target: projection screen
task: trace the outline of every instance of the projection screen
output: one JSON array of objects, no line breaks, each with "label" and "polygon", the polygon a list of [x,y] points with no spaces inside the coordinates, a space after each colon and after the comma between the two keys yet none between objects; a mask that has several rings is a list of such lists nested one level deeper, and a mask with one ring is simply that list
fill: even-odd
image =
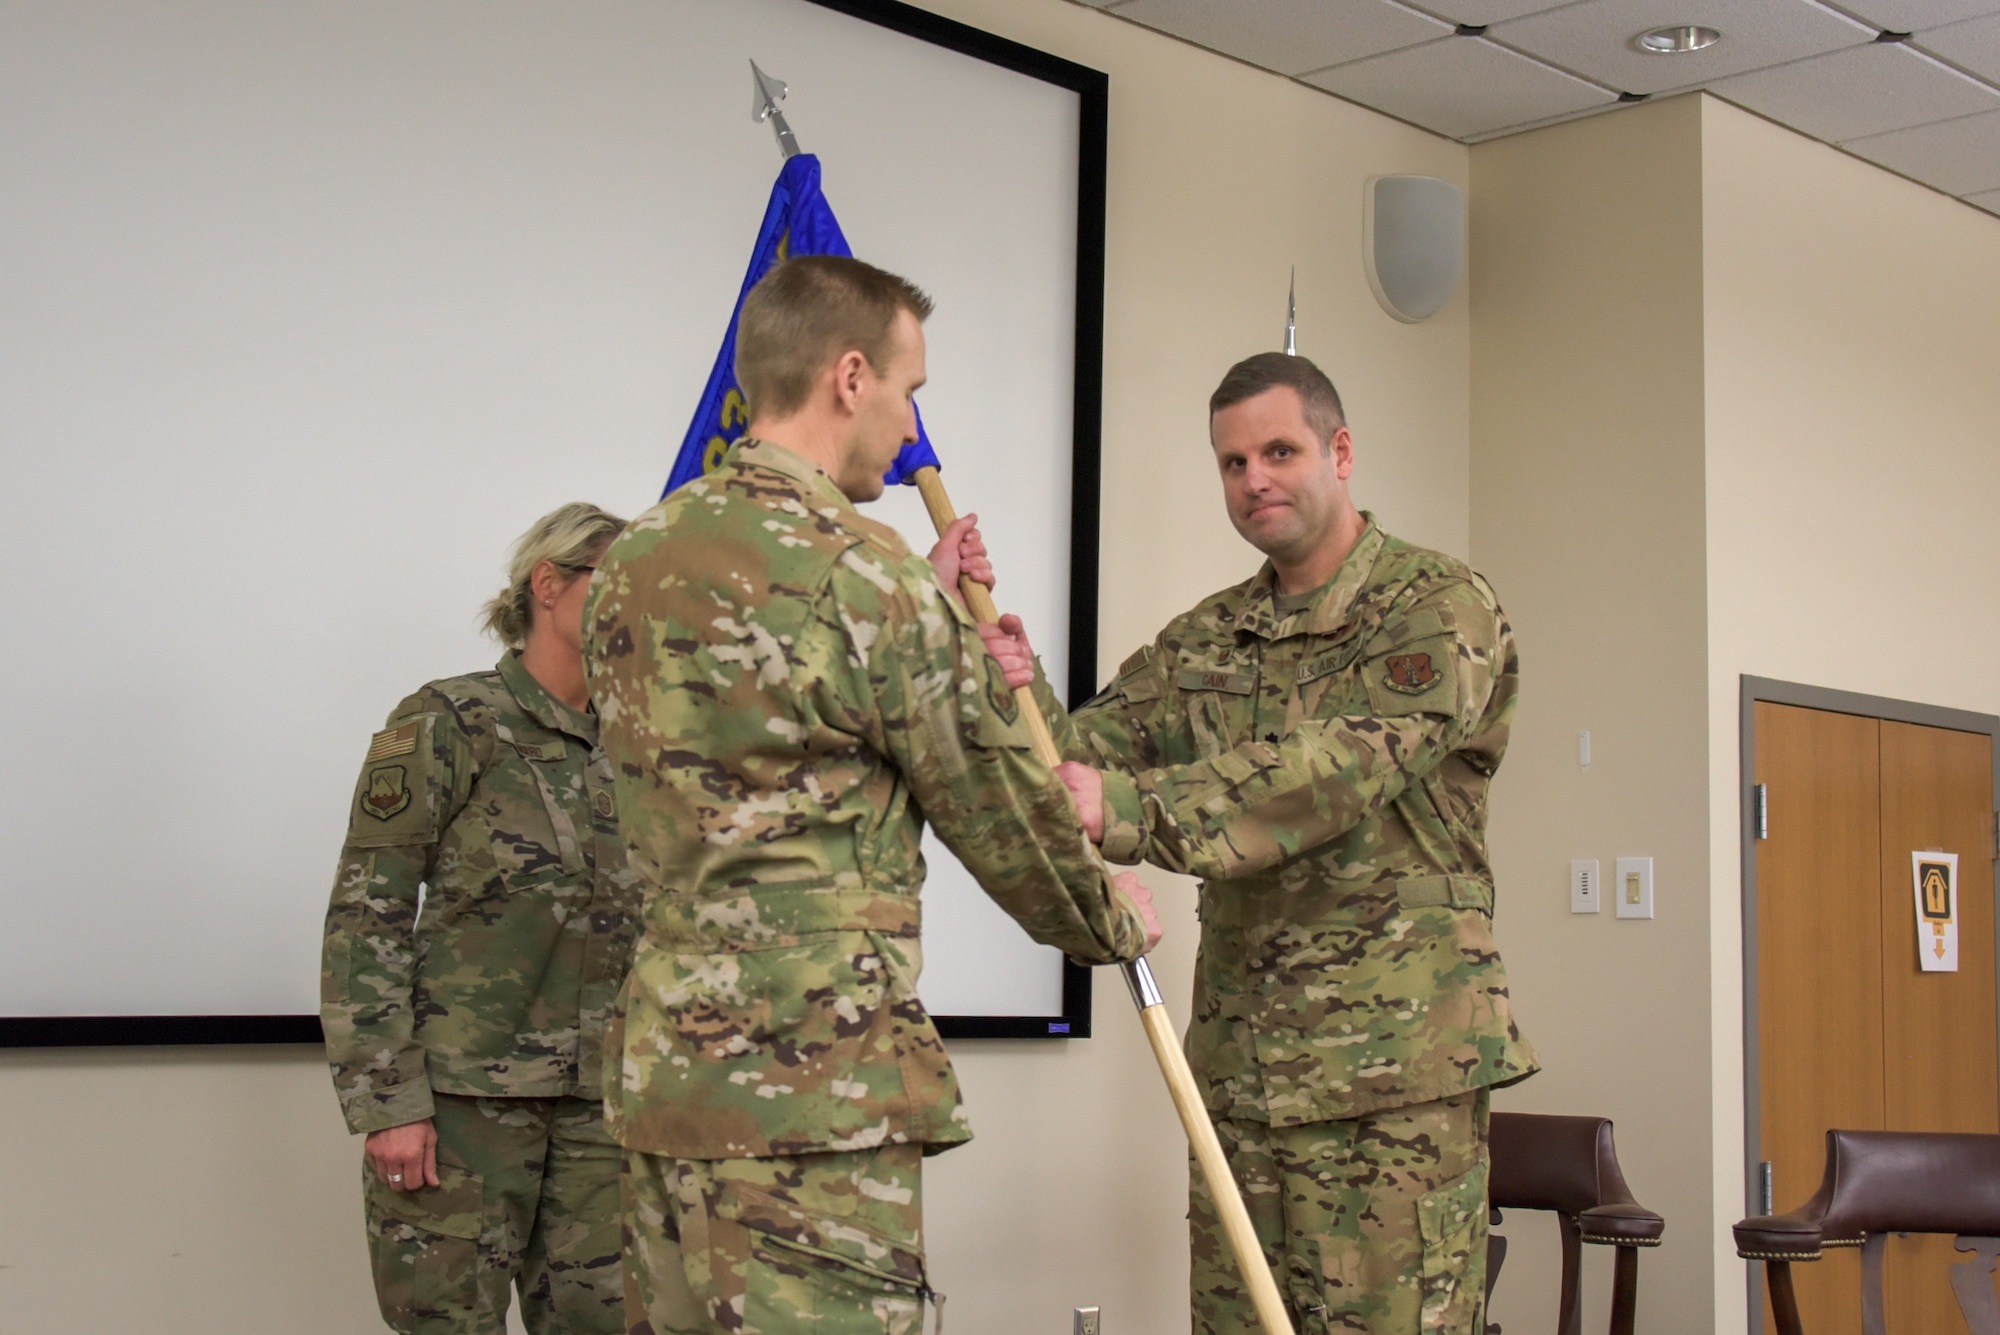
[{"label": "projection screen", "polygon": [[[317,949],[348,799],[369,736],[399,699],[426,680],[491,667],[500,651],[475,628],[479,605],[502,586],[507,547],[537,515],[574,498],[632,516],[656,500],[725,326],[780,157],[769,128],[751,121],[750,57],[793,88],[784,108],[857,254],[912,277],[936,299],[922,409],[959,508],[978,511],[1001,572],[999,603],[1027,617],[1059,692],[1093,673],[1105,81],[1101,75],[897,4],[792,0],[288,0],[77,0],[0,8],[0,463],[15,634],[0,667],[19,759],[0,779],[0,1044],[310,1040],[317,1036]],[[1088,1032],[1085,975],[1024,938],[933,843],[923,993],[951,1036]],[[926,550],[933,535],[911,488],[874,510]]]}]

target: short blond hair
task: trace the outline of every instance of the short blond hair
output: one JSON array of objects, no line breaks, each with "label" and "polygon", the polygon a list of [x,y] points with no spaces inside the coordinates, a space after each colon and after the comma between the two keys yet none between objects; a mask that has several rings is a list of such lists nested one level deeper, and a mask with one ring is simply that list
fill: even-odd
[{"label": "short blond hair", "polygon": [[524,647],[533,616],[532,572],[545,560],[575,577],[594,564],[627,522],[589,503],[573,502],[557,508],[535,522],[514,544],[509,563],[508,586],[484,605],[483,628],[512,650]]},{"label": "short blond hair", "polygon": [[768,272],[744,299],[737,325],[735,370],[752,417],[784,418],[805,406],[817,376],[846,352],[858,349],[879,374],[894,353],[894,327],[898,311],[907,310],[921,323],[932,311],[931,299],[907,280],[856,259],[813,254],[789,259]]}]

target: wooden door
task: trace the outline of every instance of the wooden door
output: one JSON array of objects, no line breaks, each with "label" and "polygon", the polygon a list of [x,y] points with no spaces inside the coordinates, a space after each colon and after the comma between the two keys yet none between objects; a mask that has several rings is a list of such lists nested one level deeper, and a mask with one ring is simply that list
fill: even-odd
[{"label": "wooden door", "polygon": [[[1996,1035],[1993,864],[1988,856],[1993,828],[1990,737],[1885,720],[1881,722],[1883,912],[1881,937],[1884,1010],[1884,1127],[1893,1130],[2000,1132],[2000,1035]],[[1962,1331],[1964,1322],[1950,1291],[1946,1269],[1960,1257],[1947,1237],[1891,1238],[1885,1273],[1890,1335]],[[1911,853],[1928,849],[1959,854],[1959,971],[1923,974],[1913,903]]]},{"label": "wooden door", "polygon": [[[1769,837],[1757,844],[1760,1154],[1774,1165],[1776,1209],[1802,1204],[1821,1180],[1827,1128],[2000,1132],[2000,1035],[1996,1035],[1991,738],[1978,734],[1761,702],[1755,706],[1756,782],[1767,785]],[[1955,1258],[1948,1239],[1891,1239],[1887,1318],[1891,1335],[1930,1335],[1963,1327],[1941,1269]],[[1960,859],[1959,972],[1924,975],[1919,968],[1909,855],[1928,848],[1956,852]],[[1845,1249],[1794,1270],[1806,1330],[1836,1331],[1859,1329],[1859,1250]]]},{"label": "wooden door", "polygon": [[[1766,785],[1769,836],[1757,846],[1758,1010],[1762,1158],[1774,1166],[1774,1208],[1781,1213],[1805,1202],[1822,1179],[1825,1130],[1882,1128],[1882,1027],[1879,726],[1871,719],[1759,702],[1755,707],[1757,781]],[[1831,1250],[1820,1263],[1792,1267],[1803,1327],[1816,1333],[1859,1330],[1859,1251]]]}]

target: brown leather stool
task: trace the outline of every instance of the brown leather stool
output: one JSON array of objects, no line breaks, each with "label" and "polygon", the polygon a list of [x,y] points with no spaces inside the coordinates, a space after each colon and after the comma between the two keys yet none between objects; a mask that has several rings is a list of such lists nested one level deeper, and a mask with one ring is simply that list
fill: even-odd
[{"label": "brown leather stool", "polygon": [[1971,1335],[2000,1335],[2000,1306],[1990,1277],[2000,1254],[2000,1135],[1829,1130],[1826,1166],[1820,1189],[1806,1204],[1784,1215],[1745,1218],[1732,1228],[1739,1256],[1763,1263],[1779,1335],[1803,1335],[1790,1274],[1790,1263],[1819,1261],[1825,1247],[1863,1247],[1863,1335],[1886,1335],[1882,1277],[1889,1233],[1956,1234],[1956,1249],[1974,1257],[1951,1268],[1951,1283]]},{"label": "brown leather stool", "polygon": [[[1496,1112],[1491,1115],[1489,1193],[1493,1224],[1499,1225],[1503,1208],[1548,1210],[1557,1214],[1562,1246],[1562,1286],[1557,1335],[1581,1335],[1581,1243],[1616,1247],[1610,1335],[1632,1335],[1635,1317],[1638,1248],[1658,1246],[1665,1228],[1662,1216],[1641,1206],[1631,1195],[1617,1160],[1610,1121],[1604,1118]],[[1487,1288],[1489,1300],[1506,1252],[1507,1240],[1495,1234],[1489,1238]],[[1488,1335],[1500,1335],[1498,1325],[1487,1325]]]}]

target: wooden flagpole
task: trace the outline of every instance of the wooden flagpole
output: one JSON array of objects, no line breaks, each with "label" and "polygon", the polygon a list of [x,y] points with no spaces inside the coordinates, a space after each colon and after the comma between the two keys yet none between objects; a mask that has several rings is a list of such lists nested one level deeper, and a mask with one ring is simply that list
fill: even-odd
[{"label": "wooden flagpole", "polygon": [[[1147,962],[1142,958],[1122,966],[1142,1024],[1235,1255],[1258,1318],[1269,1335],[1293,1335],[1293,1327],[1221,1145],[1182,1050],[1171,1019]],[[936,467],[925,466],[912,475],[939,536],[958,518]],[[1036,753],[1052,768],[1063,761],[1047,722],[1028,684],[1014,688],[1017,702],[1033,736]],[[989,589],[969,578],[961,578],[960,586],[973,619],[989,625],[1000,619]]]}]

